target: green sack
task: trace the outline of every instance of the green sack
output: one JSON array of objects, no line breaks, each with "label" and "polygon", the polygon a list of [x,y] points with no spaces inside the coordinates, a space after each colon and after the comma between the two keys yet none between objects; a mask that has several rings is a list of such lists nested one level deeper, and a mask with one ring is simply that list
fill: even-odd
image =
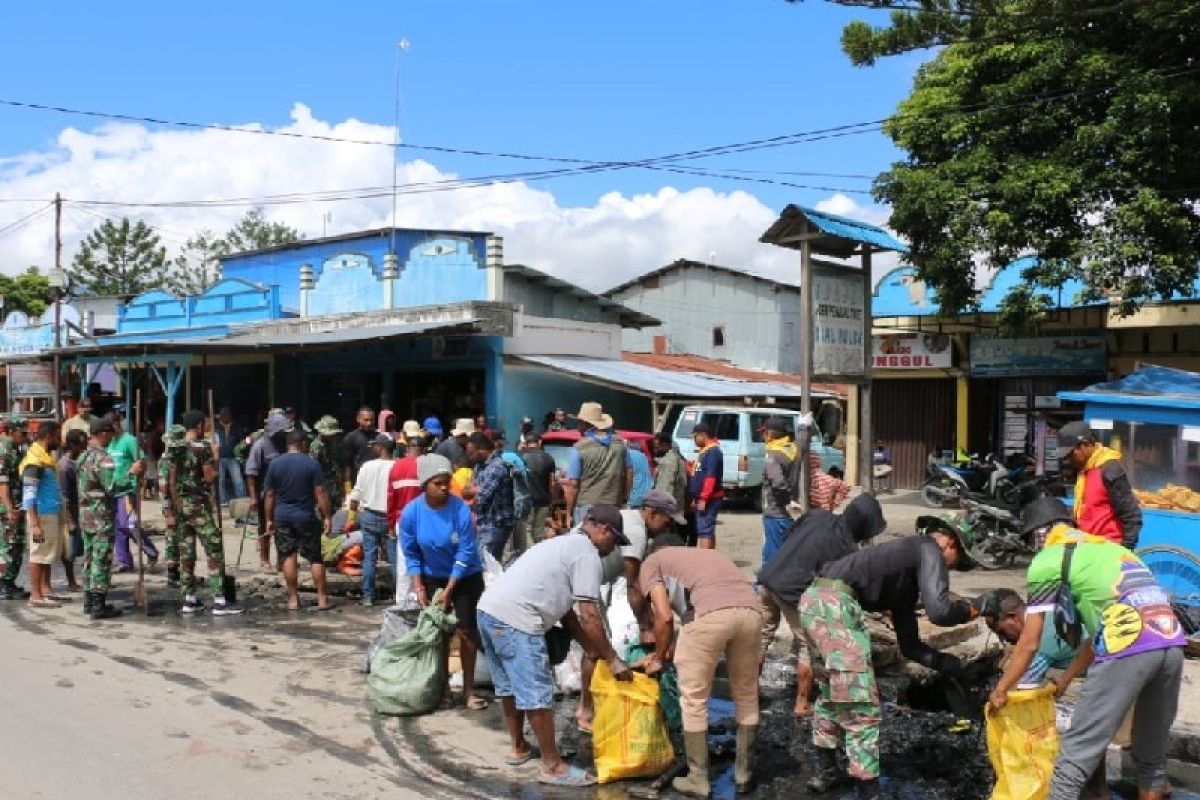
[{"label": "green sack", "polygon": [[376,711],[381,714],[407,716],[425,714],[435,710],[440,700],[445,682],[442,655],[445,639],[458,623],[456,617],[439,606],[440,589],[430,604],[421,611],[416,627],[408,633],[381,648],[372,661],[368,684],[369,696]]},{"label": "green sack", "polygon": [[[675,664],[666,664],[658,676],[660,691],[659,704],[670,731],[675,732],[682,732],[682,717],[680,701],[680,692]],[[628,663],[633,664],[648,654],[648,650],[639,643],[632,643],[627,648],[624,660]]]}]

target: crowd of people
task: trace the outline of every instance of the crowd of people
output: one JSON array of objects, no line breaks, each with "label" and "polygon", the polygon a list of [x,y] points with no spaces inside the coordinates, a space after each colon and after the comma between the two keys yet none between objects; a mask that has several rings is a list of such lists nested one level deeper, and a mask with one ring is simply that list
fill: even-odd
[{"label": "crowd of people", "polygon": [[[765,426],[761,562],[753,583],[716,545],[717,518],[724,498],[721,444],[702,423],[693,430],[697,454],[689,464],[666,434],[651,440],[646,479],[638,483],[640,450],[624,441],[599,403],[584,403],[576,415],[547,414],[546,426],[571,424],[580,431],[561,476],[527,417],[515,452],[483,419],[405,421],[381,433],[373,408],[361,407],[349,434],[329,415],[310,428],[285,409],[272,409],[259,432],[245,435],[223,411],[213,423],[194,409],[165,431],[157,473],[168,530],[165,558],[169,582],[181,588],[183,614],[203,612],[195,571],[198,544],[205,551],[212,614],[240,614],[225,572],[222,538],[214,517],[221,491],[248,493],[263,565],[283,572],[290,609],[299,609],[298,560],[308,561],[316,591],[315,612],[331,608],[325,569],[359,548],[361,605],[376,605],[378,565],[382,557],[423,608],[434,602],[454,612],[465,709],[482,710],[490,703],[473,685],[479,653],[487,662],[510,742],[508,766],[538,761],[538,781],[561,786],[590,785],[594,774],[563,759],[556,745],[550,638],[556,630],[582,645],[582,690],[573,721],[583,733],[593,726],[590,674],[601,660],[618,681],[636,669],[654,677],[673,665],[680,689],[687,772],[673,786],[687,795],[709,797],[708,705],[719,660],[726,662],[737,727],[734,784],[740,793],[754,786],[751,755],[759,721],[759,675],[782,620],[790,626],[797,665],[796,715],[811,715],[815,758],[807,788],[822,793],[851,781],[865,798],[878,795],[881,703],[872,665],[867,613],[888,615],[903,656],[938,672],[961,677],[963,661],[920,640],[918,609],[936,626],[956,626],[981,617],[1013,647],[989,704],[1002,710],[1012,690],[1054,680],[1059,694],[1086,675],[1075,716],[1088,722],[1065,731],[1050,790],[1051,800],[1075,800],[1096,781],[1105,749],[1129,714],[1140,800],[1157,800],[1165,790],[1165,746],[1178,701],[1184,637],[1163,590],[1133,553],[1141,520],[1117,460],[1082,423],[1063,427],[1059,445],[1079,470],[1074,513],[1054,498],[1027,507],[1023,522],[1040,549],[1029,569],[1027,601],[1013,592],[991,592],[970,600],[949,591],[949,570],[974,567],[972,532],[952,520],[922,518],[919,533],[862,548],[886,528],[882,507],[871,494],[817,493],[816,507],[798,508],[801,452],[788,421],[772,417]],[[40,423],[32,436],[21,418],[0,419],[1,598],[26,598],[32,608],[55,608],[64,600],[50,588],[50,565],[62,561],[71,587],[85,591],[85,612],[97,620],[121,614],[107,601],[112,569],[130,564],[133,545],[153,564],[160,556],[138,527],[139,484],[148,476],[146,459],[125,432],[120,410],[102,417]],[[614,648],[604,624],[614,585],[622,581],[646,654],[631,664]],[[15,584],[28,541],[29,589]],[[485,583],[486,562],[493,559],[505,569]],[[83,585],[77,583],[72,561],[83,556]],[[457,703],[447,682],[441,705]]]}]

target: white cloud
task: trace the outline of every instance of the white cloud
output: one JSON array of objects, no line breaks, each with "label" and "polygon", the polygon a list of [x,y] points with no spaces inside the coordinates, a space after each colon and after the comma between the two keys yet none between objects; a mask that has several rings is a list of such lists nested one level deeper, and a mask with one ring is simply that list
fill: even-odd
[{"label": "white cloud", "polygon": [[[0,159],[0,198],[50,198],[59,191],[68,201],[86,199],[149,202],[266,196],[380,186],[385,196],[326,204],[308,203],[266,206],[267,216],[289,223],[311,237],[322,235],[325,212],[332,212],[329,234],[386,226],[391,222],[391,152],[389,148],[210,130],[149,130],[140,124],[107,124],[93,130],[63,129],[54,147]],[[396,223],[402,227],[491,230],[505,237],[506,260],[540,269],[593,289],[601,289],[679,258],[711,261],[783,279],[795,278],[795,254],[757,242],[778,213],[747,192],[664,187],[653,193],[630,196],[611,191],[591,206],[563,206],[547,185],[512,183],[452,191],[400,195]],[[99,221],[96,215],[141,217],[156,227],[172,250],[198,229],[226,230],[250,207],[125,208],[69,205],[64,214],[64,262],[69,262],[79,242]],[[30,264],[49,265],[53,258],[52,215],[46,214],[0,237],[0,269],[13,273]],[[308,107],[297,103],[283,132],[385,142],[392,140],[392,128],[352,119],[333,123],[317,119]],[[820,209],[877,223],[887,220],[886,208],[861,205],[839,193],[817,204]],[[456,177],[424,159],[400,164],[400,185],[441,181]],[[38,203],[0,203],[0,228],[39,207]]]}]

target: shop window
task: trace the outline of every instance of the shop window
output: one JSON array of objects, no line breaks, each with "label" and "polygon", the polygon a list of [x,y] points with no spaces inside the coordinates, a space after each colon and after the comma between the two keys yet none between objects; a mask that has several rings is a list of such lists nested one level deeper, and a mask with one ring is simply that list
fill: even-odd
[{"label": "shop window", "polygon": [[1101,441],[1119,452],[1132,486],[1139,501],[1144,507],[1200,513],[1200,447],[1195,440],[1200,439],[1200,427],[1118,421],[1113,423],[1111,430],[1098,430]]}]

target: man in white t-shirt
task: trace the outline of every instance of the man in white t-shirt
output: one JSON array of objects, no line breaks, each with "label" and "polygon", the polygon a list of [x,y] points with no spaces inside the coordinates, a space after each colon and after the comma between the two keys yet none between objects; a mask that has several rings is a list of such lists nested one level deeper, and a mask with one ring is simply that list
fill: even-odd
[{"label": "man in white t-shirt", "polygon": [[479,633],[497,697],[501,700],[512,749],[505,762],[514,767],[531,761],[535,753],[524,735],[524,720],[527,715],[541,751],[540,783],[563,786],[586,786],[596,783],[594,774],[563,761],[557,749],[554,726],[554,686],[544,634],[560,620],[593,658],[604,658],[617,680],[631,680],[629,666],[616,654],[605,632],[599,607],[602,573],[601,558],[619,546],[629,546],[621,513],[613,506],[592,506],[579,530],[541,542],[528,550],[486,589],[477,607]]}]

